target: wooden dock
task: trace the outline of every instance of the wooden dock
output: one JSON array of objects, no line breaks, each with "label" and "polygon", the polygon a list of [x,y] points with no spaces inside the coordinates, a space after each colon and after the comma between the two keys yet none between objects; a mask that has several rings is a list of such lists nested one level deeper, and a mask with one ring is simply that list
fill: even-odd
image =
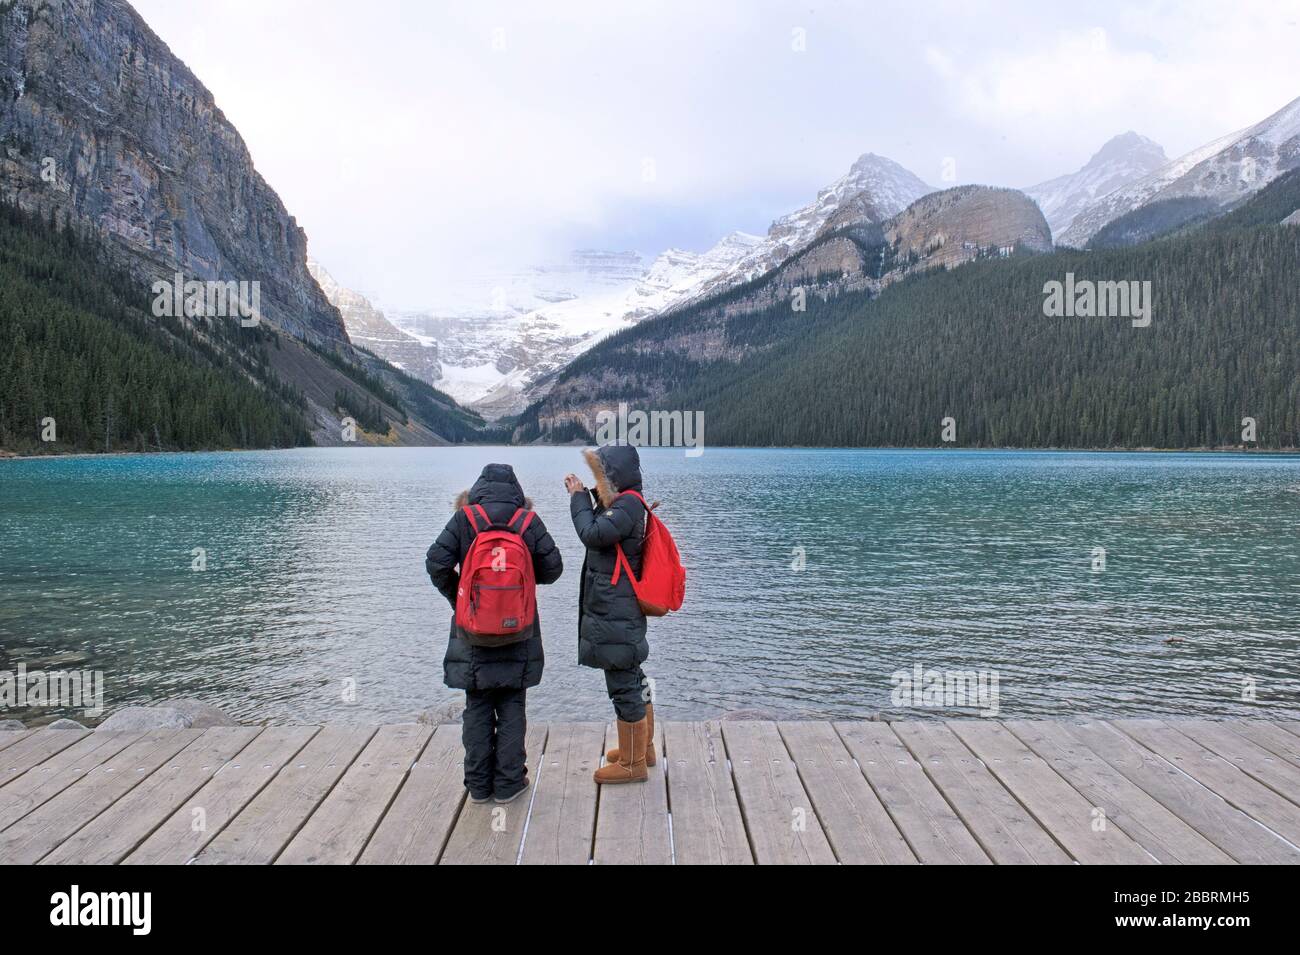
[{"label": "wooden dock", "polygon": [[601,723],[535,724],[528,733],[531,791],[510,805],[470,804],[462,787],[459,725],[230,727],[133,733],[48,730],[0,733],[0,864],[299,863],[551,864],[1014,863],[1300,863],[1300,722],[1145,720],[1063,722],[974,720],[946,722],[663,722],[657,729],[660,758],[648,783],[597,788],[590,778],[615,734]]}]

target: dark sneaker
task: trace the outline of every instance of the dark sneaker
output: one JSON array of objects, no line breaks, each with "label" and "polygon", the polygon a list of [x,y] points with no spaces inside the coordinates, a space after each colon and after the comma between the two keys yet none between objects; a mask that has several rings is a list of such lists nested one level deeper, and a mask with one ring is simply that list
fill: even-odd
[{"label": "dark sneaker", "polygon": [[501,795],[494,795],[494,801],[498,804],[504,804],[511,803],[528,790],[530,783],[526,780],[519,788],[512,793]]},{"label": "dark sneaker", "polygon": [[475,804],[484,804],[490,802],[493,797],[491,793],[480,795],[470,791],[469,796],[470,801]]}]

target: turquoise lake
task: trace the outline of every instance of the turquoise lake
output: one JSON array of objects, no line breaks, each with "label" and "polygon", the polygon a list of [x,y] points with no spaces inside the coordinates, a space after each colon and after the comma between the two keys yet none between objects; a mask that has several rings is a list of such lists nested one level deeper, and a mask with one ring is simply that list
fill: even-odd
[{"label": "turquoise lake", "polygon": [[[708,449],[700,458],[660,448],[642,452],[647,498],[657,499],[689,566],[684,612],[650,623],[651,656],[646,665],[663,718],[701,718],[743,709],[793,717],[943,717],[979,715],[968,706],[899,704],[890,677],[899,671],[978,671],[997,675],[997,715],[1004,718],[1151,715],[1300,719],[1300,457],[1233,454]],[[108,708],[184,695],[216,703],[243,721],[397,721],[460,696],[441,685],[450,610],[424,575],[423,554],[448,518],[454,497],[490,461],[510,462],[565,555],[565,575],[538,595],[548,661],[542,685],[530,693],[530,715],[540,719],[606,718],[602,675],[576,665],[576,603],[582,550],[572,530],[562,478],[570,470],[588,479],[578,448],[338,449],[0,461],[0,668],[102,670]],[[0,711],[30,721],[78,711]],[[192,570],[196,547],[206,553],[206,570]]]}]

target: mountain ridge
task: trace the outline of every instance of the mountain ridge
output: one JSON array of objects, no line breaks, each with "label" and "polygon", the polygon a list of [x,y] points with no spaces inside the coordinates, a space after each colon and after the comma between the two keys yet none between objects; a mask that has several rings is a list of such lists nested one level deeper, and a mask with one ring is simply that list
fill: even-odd
[{"label": "mountain ridge", "polygon": [[[781,341],[800,327],[802,313],[814,301],[825,302],[856,293],[873,296],[910,275],[932,269],[946,270],[981,259],[1045,253],[1052,249],[1050,228],[1036,204],[1017,189],[971,185],[925,194],[882,224],[867,216],[826,233],[767,272],[743,284],[729,286],[687,305],[660,313],[630,332],[619,333],[576,360],[558,374],[550,391],[528,411],[521,426],[527,434],[531,421],[538,433],[591,418],[614,401],[630,397],[657,402],[666,394],[660,375],[672,375],[682,366],[735,366]],[[773,326],[759,330],[748,325],[755,313],[768,316]],[[656,362],[646,366],[644,358],[653,352]],[[738,326],[746,329],[743,335],[732,334]]]},{"label": "mountain ridge", "polygon": [[1063,233],[1080,213],[1107,195],[1146,176],[1168,162],[1164,149],[1157,143],[1131,130],[1113,137],[1100,147],[1080,169],[1028,187],[1023,191],[1038,203],[1051,228],[1054,238]]},{"label": "mountain ridge", "polygon": [[1300,164],[1300,98],[1296,98],[1256,124],[1215,139],[1171,161],[1150,174],[1107,195],[1079,214],[1058,238],[1058,244],[1081,247],[1108,223],[1140,207],[1161,199],[1188,198],[1207,198],[1224,207],[1257,191],[1275,178]]},{"label": "mountain ridge", "polygon": [[[976,258],[956,268],[929,268],[907,275],[875,296],[866,290],[808,299],[807,313],[793,318],[783,301],[717,318],[706,305],[663,316],[603,344],[574,363],[549,397],[518,422],[516,440],[590,440],[595,414],[624,403],[641,410],[703,412],[712,444],[751,446],[945,447],[940,421],[949,416],[958,424],[954,444],[961,447],[1240,447],[1243,414],[1260,422],[1257,447],[1293,448],[1300,444],[1300,415],[1295,405],[1300,301],[1294,266],[1300,259],[1300,230],[1279,224],[1300,200],[1300,171],[1294,171],[1223,218],[1140,246],[1087,253],[1065,247],[1041,255]],[[1068,273],[1084,281],[1108,281],[1123,275],[1151,275],[1155,306],[1151,328],[1133,329],[1126,318],[1051,319],[1044,311],[1044,288]]]},{"label": "mountain ridge", "polygon": [[821,236],[857,222],[869,221],[880,222],[900,212],[912,202],[936,190],[894,160],[869,152],[857,158],[847,173],[819,191],[813,202],[774,220],[765,237],[743,257],[729,268],[664,309],[661,314],[690,306],[719,293],[754,280],[808,248]]}]

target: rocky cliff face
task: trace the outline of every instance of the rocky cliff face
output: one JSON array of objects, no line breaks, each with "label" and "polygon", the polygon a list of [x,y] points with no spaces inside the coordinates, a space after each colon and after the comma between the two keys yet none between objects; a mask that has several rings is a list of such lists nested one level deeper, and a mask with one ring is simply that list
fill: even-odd
[{"label": "rocky cliff face", "polygon": [[306,270],[306,235],[256,170],[242,138],[217,107],[211,94],[124,0],[11,0],[0,3],[0,194],[28,209],[72,219],[110,237],[127,265],[147,283],[182,271],[186,279],[260,282],[262,318],[294,335],[321,344],[347,342],[343,321]]},{"label": "rocky cliff face", "polygon": [[337,308],[342,316],[348,334],[353,344],[368,350],[412,375],[430,384],[436,384],[442,376],[437,343],[429,339],[422,340],[398,328],[363,295],[340,285],[320,264],[308,258],[308,270],[321,288],[329,302]]},{"label": "rocky cliff face", "polygon": [[928,267],[957,265],[993,251],[1004,255],[1014,251],[1046,252],[1052,249],[1051,229],[1038,206],[1024,194],[1016,190],[973,185],[957,187],[923,197],[886,223],[885,234],[898,258],[918,260]]}]

